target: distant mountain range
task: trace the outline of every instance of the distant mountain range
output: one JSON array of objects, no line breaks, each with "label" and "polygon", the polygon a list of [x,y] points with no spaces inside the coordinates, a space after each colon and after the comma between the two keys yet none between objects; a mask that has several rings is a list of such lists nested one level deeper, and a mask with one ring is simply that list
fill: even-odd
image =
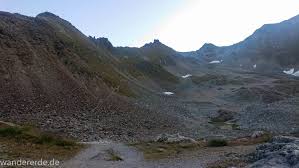
[{"label": "distant mountain range", "polygon": [[147,44],[140,48],[141,49],[126,47],[120,47],[112,49],[112,46],[108,39],[104,38],[100,38],[103,42],[103,44],[109,47],[111,51],[113,50],[115,55],[121,55],[125,52],[128,57],[133,55],[141,57],[145,56],[153,61],[156,60],[161,62],[155,62],[166,65],[170,64],[174,65],[175,61],[170,56],[178,57],[183,56],[188,58],[190,57],[195,58],[200,61],[206,63],[216,60],[223,60],[223,64],[249,69],[256,68],[256,70],[270,72],[274,71],[279,69],[279,73],[282,69],[298,67],[299,63],[299,33],[298,29],[299,25],[299,15],[288,20],[275,24],[267,24],[258,29],[250,36],[245,39],[245,40],[233,45],[229,46],[220,47],[210,43],[206,43],[198,51],[184,52],[177,52],[156,40],[152,43]]},{"label": "distant mountain range", "polygon": [[203,45],[203,47],[196,51],[192,52],[182,53],[187,56],[195,57],[202,60],[211,61],[216,59],[223,60],[225,64],[240,66],[240,65],[244,68],[252,68],[253,65],[257,64],[257,68],[260,68],[260,70],[272,70],[276,68],[298,67],[299,63],[299,15],[288,20],[275,24],[267,24],[263,26],[257,30],[250,36],[243,41],[233,45],[224,47],[219,47],[212,44],[207,44]]}]

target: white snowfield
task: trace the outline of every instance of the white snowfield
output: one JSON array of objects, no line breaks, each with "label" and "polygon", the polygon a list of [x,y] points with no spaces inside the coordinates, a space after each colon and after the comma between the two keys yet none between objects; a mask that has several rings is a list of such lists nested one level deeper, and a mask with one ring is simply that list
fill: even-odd
[{"label": "white snowfield", "polygon": [[291,75],[298,77],[299,77],[299,71],[296,72]]},{"label": "white snowfield", "polygon": [[292,69],[283,71],[285,74],[292,75],[293,74],[295,69],[293,67]]},{"label": "white snowfield", "polygon": [[187,74],[183,76],[181,77],[183,78],[188,78],[192,76],[191,74]]},{"label": "white snowfield", "polygon": [[220,60],[215,60],[208,63],[213,64],[218,64],[222,62],[224,60],[218,61]]},{"label": "white snowfield", "polygon": [[163,94],[168,95],[173,95],[175,93],[171,92],[163,92]]},{"label": "white snowfield", "polygon": [[292,75],[298,77],[299,77],[299,71],[295,72],[295,70],[293,67],[292,69],[283,71],[283,73],[290,75]]}]

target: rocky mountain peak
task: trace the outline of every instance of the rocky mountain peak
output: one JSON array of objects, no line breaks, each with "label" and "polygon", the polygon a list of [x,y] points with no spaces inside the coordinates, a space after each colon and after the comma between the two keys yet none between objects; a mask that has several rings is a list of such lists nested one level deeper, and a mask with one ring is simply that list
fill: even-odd
[{"label": "rocky mountain peak", "polygon": [[35,17],[47,17],[58,18],[60,17],[50,12],[44,12],[39,14]]},{"label": "rocky mountain peak", "polygon": [[167,47],[165,44],[161,43],[158,39],[154,39],[154,41],[146,44],[141,48],[154,48],[152,47],[157,48],[162,48]]},{"label": "rocky mountain peak", "polygon": [[89,36],[90,39],[99,47],[105,48],[106,49],[111,50],[113,49],[113,45],[112,44],[109,40],[108,38],[103,37],[97,38]]},{"label": "rocky mountain peak", "polygon": [[154,44],[162,44],[158,39],[154,39]]},{"label": "rocky mountain peak", "polygon": [[204,51],[218,48],[217,46],[211,43],[206,43],[198,50],[206,50]]}]

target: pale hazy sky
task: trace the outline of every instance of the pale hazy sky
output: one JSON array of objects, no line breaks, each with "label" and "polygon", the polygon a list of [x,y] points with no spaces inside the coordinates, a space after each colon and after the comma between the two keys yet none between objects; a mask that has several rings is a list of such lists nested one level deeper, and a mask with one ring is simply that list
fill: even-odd
[{"label": "pale hazy sky", "polygon": [[276,23],[290,18],[299,14],[299,0],[84,0],[0,0],[0,10],[20,13],[25,15],[34,16],[41,12],[48,11],[58,15],[63,18],[69,21],[85,34],[100,37],[107,37],[116,46],[141,46],[148,42],[158,39],[167,45],[179,51],[197,50],[206,42],[213,43],[220,46],[229,45],[241,41],[251,34],[258,28],[267,23]]}]

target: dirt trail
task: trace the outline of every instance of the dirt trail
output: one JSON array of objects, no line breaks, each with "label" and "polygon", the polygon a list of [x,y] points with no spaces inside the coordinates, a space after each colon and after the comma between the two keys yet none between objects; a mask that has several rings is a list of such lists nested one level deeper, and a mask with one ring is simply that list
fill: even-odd
[{"label": "dirt trail", "polygon": [[[204,148],[200,150],[196,151],[184,152],[176,156],[170,156],[167,158],[155,160],[148,160],[144,159],[142,152],[133,147],[126,145],[122,143],[117,143],[110,141],[104,141],[100,142],[88,143],[89,147],[70,160],[64,163],[62,167],[69,168],[74,168],[72,167],[81,168],[141,168],[180,168],[184,167],[193,168],[204,168],[207,163],[211,163],[224,158],[229,155],[237,153],[240,154],[245,154],[251,152],[255,149],[255,146],[224,147],[216,148]],[[111,161],[107,160],[107,155],[106,151],[109,149],[113,149],[124,161]]]},{"label": "dirt trail", "polygon": [[[201,168],[202,166],[199,161],[193,160],[182,160],[166,159],[155,161],[148,161],[143,158],[143,153],[135,148],[126,145],[121,143],[116,143],[109,141],[102,141],[104,142],[92,143],[88,143],[89,147],[70,160],[65,163],[62,167],[69,168],[77,167],[80,168],[127,168],[125,167],[132,168],[137,168],[141,167],[146,168],[154,168],[159,167],[163,168],[169,167],[178,168],[182,167],[197,168]],[[108,160],[106,152],[109,149],[113,149],[124,161],[110,161]]]}]

